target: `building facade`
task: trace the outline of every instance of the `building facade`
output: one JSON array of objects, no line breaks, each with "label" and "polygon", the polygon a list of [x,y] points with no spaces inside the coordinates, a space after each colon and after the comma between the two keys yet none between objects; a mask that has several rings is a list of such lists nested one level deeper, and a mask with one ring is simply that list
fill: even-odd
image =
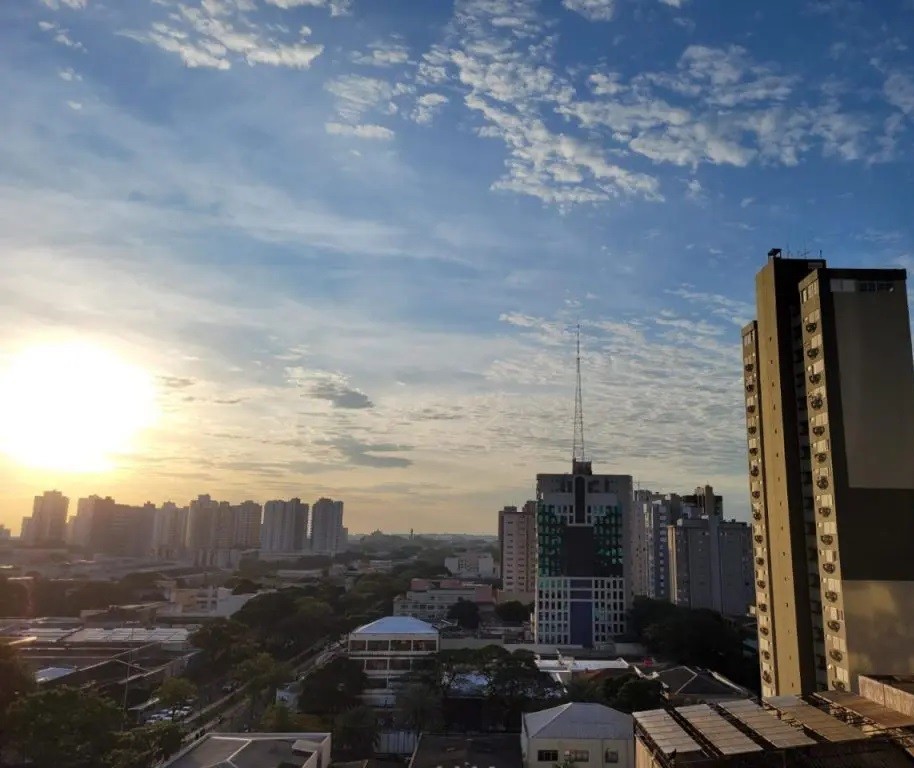
[{"label": "building facade", "polygon": [[502,591],[513,595],[530,596],[531,601],[536,589],[536,501],[528,501],[520,510],[516,507],[506,507],[499,512],[499,539],[501,558]]},{"label": "building facade", "polygon": [[67,513],[70,499],[58,491],[48,491],[34,498],[32,515],[28,524],[23,526],[21,538],[24,542],[35,545],[64,544],[66,540],[67,522]]},{"label": "building facade", "polygon": [[914,563],[909,547],[914,533],[914,378],[905,270],[829,269],[823,259],[787,259],[775,248],[756,279],[757,319],[743,329],[743,359],[762,692],[765,696],[806,693],[827,688],[855,689],[858,674],[874,671],[900,673],[914,672],[914,617],[906,607],[914,604]]},{"label": "building facade", "polygon": [[343,541],[343,502],[321,497],[312,507],[312,525],[311,548],[314,553],[335,554],[343,549],[345,545]]},{"label": "building facade", "polygon": [[233,548],[246,549],[259,548],[261,539],[262,506],[254,501],[248,500],[232,507],[233,534],[232,539]]},{"label": "building facade", "polygon": [[445,558],[444,564],[446,569],[451,575],[466,578],[475,578],[492,579],[497,576],[497,568],[491,552],[482,552],[466,551]]},{"label": "building facade", "polygon": [[184,539],[188,513],[187,507],[179,507],[173,502],[165,502],[155,512],[152,545],[152,555],[160,559],[178,559],[184,554]]},{"label": "building facade", "polygon": [[751,530],[746,523],[724,520],[717,514],[696,517],[684,517],[668,527],[668,541],[670,584],[669,600],[679,606],[697,609],[711,609],[729,616],[744,616],[754,599]]},{"label": "building facade", "polygon": [[629,535],[628,524],[632,510],[633,484],[631,475],[594,475],[590,461],[574,460],[570,474],[542,474],[537,477],[537,584],[535,603],[534,630],[537,643],[591,647],[603,647],[626,631],[626,615],[631,603],[631,587],[626,582],[625,554]]},{"label": "building facade", "polygon": [[264,506],[261,540],[261,550],[268,552],[298,552],[306,549],[309,511],[309,504],[303,504],[299,498],[294,498],[287,501],[279,500],[268,501]]},{"label": "building facade", "polygon": [[631,524],[633,529],[630,540],[632,590],[634,594],[660,600],[668,600],[670,595],[670,582],[668,536],[668,526],[676,522],[681,515],[682,505],[681,497],[676,494],[661,494],[646,490],[636,490],[634,496],[634,511]]},{"label": "building facade", "polygon": [[383,707],[393,706],[397,692],[404,677],[411,677],[434,666],[434,656],[439,650],[439,633],[435,628],[423,621],[409,617],[385,617],[358,628],[348,635],[347,656],[361,666],[367,678],[367,683],[362,696],[363,701],[370,706]]},{"label": "building facade", "polygon": [[394,616],[409,616],[429,622],[434,622],[446,619],[452,606],[462,600],[475,603],[481,608],[492,608],[494,603],[494,593],[491,585],[485,584],[466,583],[456,579],[434,580],[412,579],[409,591],[394,598],[393,605]]}]

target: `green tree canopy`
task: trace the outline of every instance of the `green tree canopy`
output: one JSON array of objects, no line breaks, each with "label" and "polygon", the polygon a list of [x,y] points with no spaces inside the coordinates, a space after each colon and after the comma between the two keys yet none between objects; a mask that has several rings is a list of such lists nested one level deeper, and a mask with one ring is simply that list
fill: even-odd
[{"label": "green tree canopy", "polygon": [[122,711],[114,702],[95,693],[71,687],[57,687],[37,691],[17,700],[9,709],[9,726],[12,746],[24,757],[42,768],[97,768],[105,763],[109,754],[117,745],[119,732],[123,723]]},{"label": "green tree canopy", "polygon": [[358,704],[360,695],[364,690],[367,683],[367,678],[359,663],[346,657],[337,657],[323,666],[316,669],[308,676],[299,704],[302,711],[320,714],[335,715]]},{"label": "green tree canopy", "polygon": [[192,645],[202,650],[210,666],[219,671],[225,671],[231,664],[236,663],[253,652],[253,640],[249,628],[234,619],[216,618],[205,623],[190,636],[190,641]]},{"label": "green tree canopy", "polygon": [[284,705],[276,703],[268,706],[260,720],[260,730],[271,733],[283,733],[307,731],[306,718],[292,711]]},{"label": "green tree canopy", "polygon": [[506,602],[497,604],[495,608],[495,613],[501,620],[509,622],[524,622],[529,620],[531,612],[529,606],[519,601],[508,601]]},{"label": "green tree canopy", "polygon": [[461,628],[472,630],[477,629],[480,623],[480,613],[478,604],[474,602],[461,599],[449,607],[447,618],[456,621]]},{"label": "green tree canopy", "polygon": [[7,716],[10,708],[13,703],[32,692],[36,686],[34,676],[22,661],[14,647],[4,644],[0,644],[0,747],[6,741],[8,730]]},{"label": "green tree canopy", "polygon": [[415,682],[405,686],[398,691],[395,703],[397,724],[404,728],[419,732],[433,730],[441,723],[441,695],[437,690],[423,683]]},{"label": "green tree canopy", "polygon": [[169,710],[173,713],[178,708],[192,701],[197,696],[197,688],[191,681],[183,677],[174,676],[165,679],[156,694],[162,707]]},{"label": "green tree canopy", "polygon": [[333,734],[333,741],[335,753],[335,760],[339,760],[339,755],[349,759],[363,759],[372,757],[379,738],[379,725],[377,715],[372,708],[365,706],[358,706],[343,713],[336,718]]}]

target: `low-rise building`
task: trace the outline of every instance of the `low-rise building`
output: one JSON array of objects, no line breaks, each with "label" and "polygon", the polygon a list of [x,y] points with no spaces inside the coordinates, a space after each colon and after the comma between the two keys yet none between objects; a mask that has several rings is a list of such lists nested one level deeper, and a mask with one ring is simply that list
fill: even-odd
[{"label": "low-rise building", "polygon": [[522,720],[521,749],[525,768],[551,768],[565,761],[572,761],[577,768],[634,768],[634,741],[632,716],[615,710],[601,704],[572,702],[537,712],[525,713]]},{"label": "low-rise building", "polygon": [[558,653],[556,658],[537,658],[535,662],[538,669],[563,685],[567,685],[575,676],[598,674],[602,677],[618,677],[633,673],[633,667],[628,662],[621,658],[615,659],[579,659]]},{"label": "low-rise building", "polygon": [[423,734],[420,737],[410,760],[409,768],[464,768],[471,766],[490,768],[521,768],[522,760],[516,734],[454,735]]},{"label": "low-rise building", "polygon": [[432,581],[425,579],[413,579],[407,592],[394,598],[394,616],[409,616],[431,622],[440,621],[446,618],[451,607],[461,600],[477,603],[481,610],[490,611],[494,609],[494,592],[491,585],[470,583],[455,579],[445,579],[438,581]]},{"label": "low-rise building", "polygon": [[362,697],[365,703],[377,707],[389,707],[393,705],[396,693],[402,678],[412,672],[429,669],[433,663],[432,656],[439,651],[439,633],[432,625],[415,618],[404,616],[395,616],[383,618],[362,626],[350,633],[347,642],[347,656],[360,664],[366,675],[368,682]]},{"label": "low-rise building", "polygon": [[793,695],[765,698],[760,704],[750,699],[744,699],[639,712],[635,712],[635,755],[637,768],[678,768],[684,764],[694,768],[811,768],[910,768],[914,763],[910,750],[909,728],[914,727],[914,718],[859,695],[840,691],[825,691],[802,698]]},{"label": "low-rise building", "polygon": [[331,734],[325,733],[210,733],[197,740],[166,762],[162,768],[303,768],[327,768],[331,761]]},{"label": "low-rise building", "polygon": [[188,588],[172,585],[165,589],[165,603],[158,609],[158,616],[163,619],[179,617],[189,619],[228,618],[242,608],[247,602],[261,594],[266,594],[272,590],[261,591],[256,593],[234,594],[232,590],[224,587],[206,586]]},{"label": "low-rise building", "polygon": [[498,570],[492,554],[488,552],[467,551],[445,558],[444,566],[451,575],[466,578],[473,578],[492,579],[498,577]]},{"label": "low-rise building", "polygon": [[700,668],[681,665],[643,675],[647,678],[661,682],[663,696],[672,706],[681,706],[693,704],[747,699],[751,697],[752,693],[714,671]]}]

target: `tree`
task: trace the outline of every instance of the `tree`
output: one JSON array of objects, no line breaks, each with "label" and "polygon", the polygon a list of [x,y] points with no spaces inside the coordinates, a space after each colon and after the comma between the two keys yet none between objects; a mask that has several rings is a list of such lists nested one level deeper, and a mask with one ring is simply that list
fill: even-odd
[{"label": "tree", "polygon": [[183,744],[183,731],[179,725],[172,723],[157,723],[117,734],[115,747],[108,753],[103,768],[134,768],[153,765],[169,757],[178,751]]},{"label": "tree", "polygon": [[461,599],[449,607],[447,618],[452,620],[456,620],[459,626],[465,629],[474,630],[478,628],[480,621],[478,604]]},{"label": "tree", "polygon": [[205,623],[189,637],[191,644],[203,651],[209,665],[217,671],[224,671],[230,664],[238,662],[246,656],[250,655],[253,649],[249,628],[234,619],[216,618]]},{"label": "tree", "polygon": [[34,676],[25,665],[14,648],[3,643],[0,647],[0,747],[6,741],[7,733],[7,716],[11,705],[22,697],[32,692],[35,687]]},{"label": "tree", "polygon": [[304,717],[292,711],[283,704],[271,704],[266,709],[260,721],[260,730],[265,732],[276,733],[301,732],[307,730]]},{"label": "tree", "polygon": [[275,691],[277,687],[288,680],[291,674],[288,666],[277,661],[268,653],[262,652],[241,662],[234,671],[235,679],[247,686],[251,715],[256,711],[257,703],[266,695],[267,700],[272,700],[275,696]]},{"label": "tree", "polygon": [[197,688],[192,682],[183,677],[168,677],[159,688],[156,694],[163,708],[170,710],[173,718],[175,712],[179,707],[183,706],[195,698],[197,694]]},{"label": "tree", "polygon": [[495,614],[502,620],[508,622],[525,622],[529,620],[531,612],[528,605],[517,601],[509,601],[495,605]]},{"label": "tree", "polygon": [[589,677],[579,676],[572,676],[566,685],[565,699],[570,702],[599,703],[605,703],[603,691],[602,687],[599,682]]},{"label": "tree", "polygon": [[632,676],[622,684],[613,700],[608,704],[613,708],[623,712],[629,713],[660,708],[664,705],[661,682],[654,680],[645,679]]},{"label": "tree", "polygon": [[376,713],[372,708],[365,706],[358,706],[343,713],[337,718],[333,732],[333,742],[338,751],[350,759],[362,759],[372,757],[374,750],[379,738],[379,726]]},{"label": "tree", "polygon": [[507,730],[517,726],[524,707],[529,701],[558,700],[561,695],[561,687],[548,676],[540,672],[535,663],[535,655],[528,651],[517,651],[494,662],[489,674],[488,694],[502,714],[503,724]]},{"label": "tree", "polygon": [[9,722],[11,742],[21,755],[38,766],[60,768],[96,768],[105,763],[109,754],[117,745],[117,735],[123,723],[122,712],[116,703],[93,692],[70,687],[57,687],[34,692],[16,701],[9,709]]},{"label": "tree", "polygon": [[360,695],[364,690],[367,683],[367,678],[361,667],[360,663],[345,657],[337,657],[323,666],[316,669],[309,675],[299,702],[300,709],[306,712],[335,715],[358,704]]},{"label": "tree", "polygon": [[412,683],[399,690],[396,697],[396,718],[398,725],[410,730],[421,732],[433,729],[441,722],[441,698],[439,693],[429,686],[421,683]]},{"label": "tree", "polygon": [[242,577],[237,581],[232,590],[232,595],[254,594],[258,592],[261,585],[255,582],[250,579]]}]

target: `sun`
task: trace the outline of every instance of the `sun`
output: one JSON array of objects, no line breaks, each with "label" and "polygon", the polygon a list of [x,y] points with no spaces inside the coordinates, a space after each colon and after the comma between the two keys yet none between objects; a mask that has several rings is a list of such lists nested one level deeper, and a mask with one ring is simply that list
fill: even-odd
[{"label": "sun", "polygon": [[115,455],[129,448],[139,431],[153,423],[155,415],[155,390],[150,375],[103,347],[88,342],[68,341],[39,344],[25,348],[0,364],[0,450],[22,466],[70,472],[100,472],[113,468]]}]

